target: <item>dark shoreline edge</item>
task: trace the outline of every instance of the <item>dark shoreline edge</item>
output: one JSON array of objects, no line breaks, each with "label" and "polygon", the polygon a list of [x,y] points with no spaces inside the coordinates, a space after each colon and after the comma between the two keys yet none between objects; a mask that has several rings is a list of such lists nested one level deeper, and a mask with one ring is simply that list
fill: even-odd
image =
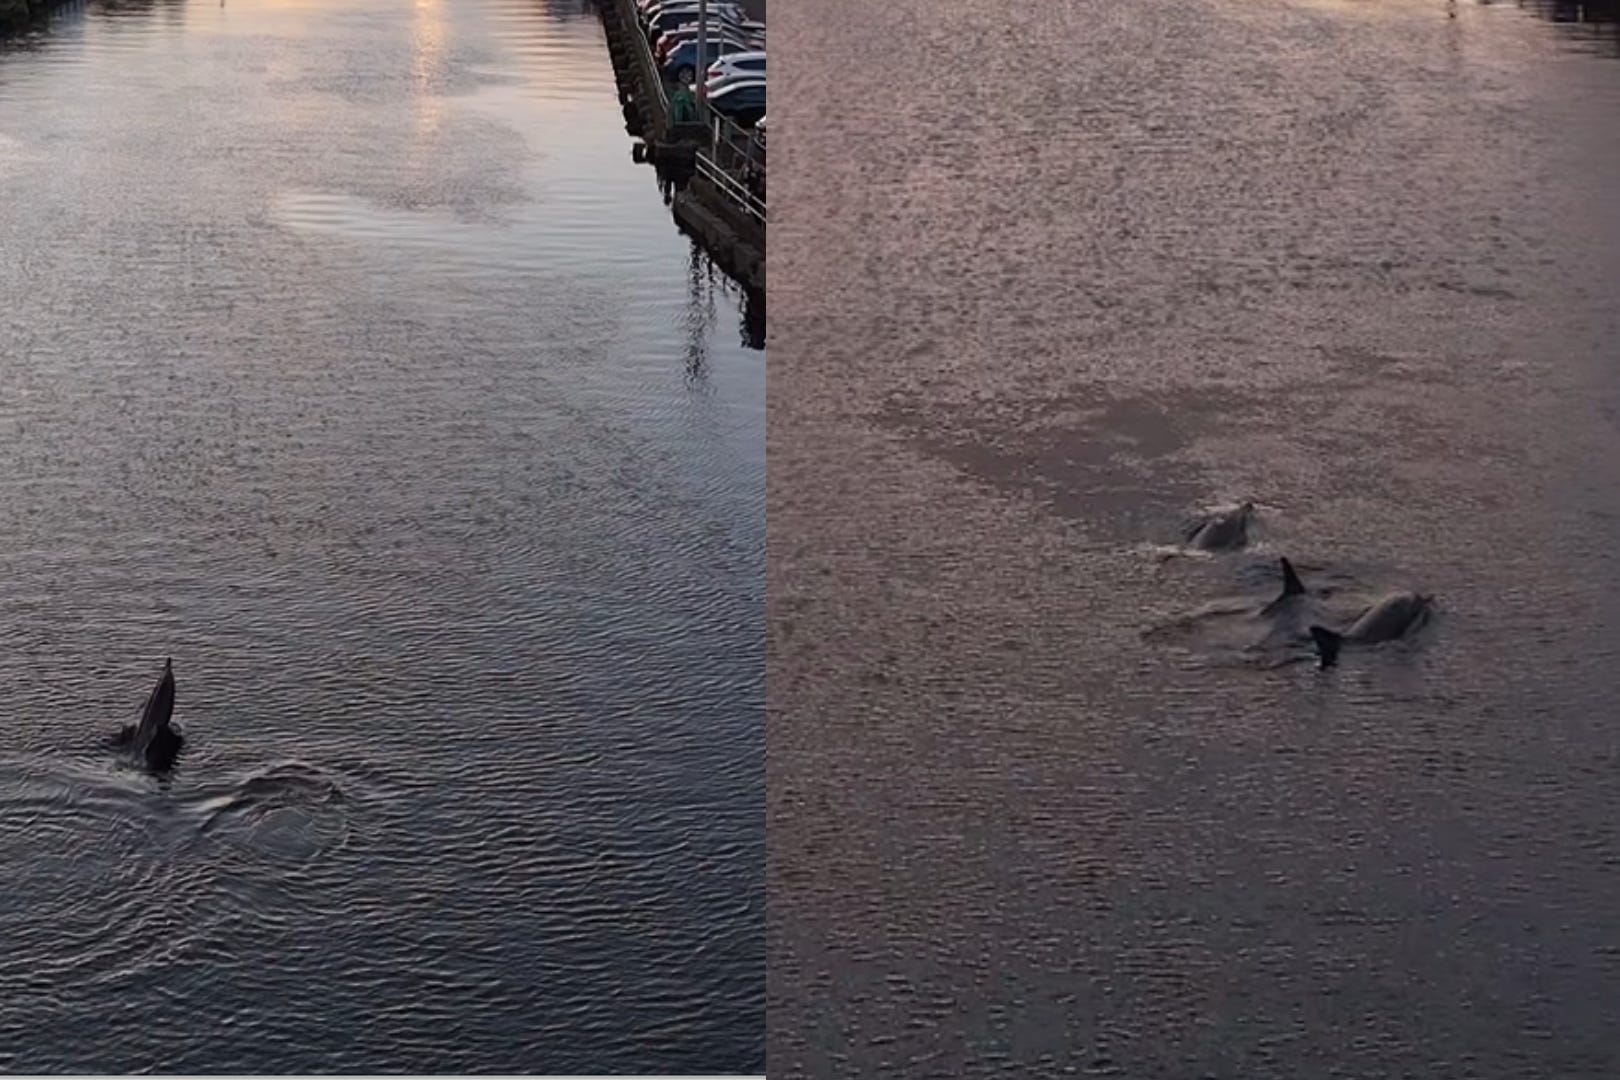
[{"label": "dark shoreline edge", "polygon": [[51,11],[62,4],[65,0],[0,0],[0,39],[42,22]]}]

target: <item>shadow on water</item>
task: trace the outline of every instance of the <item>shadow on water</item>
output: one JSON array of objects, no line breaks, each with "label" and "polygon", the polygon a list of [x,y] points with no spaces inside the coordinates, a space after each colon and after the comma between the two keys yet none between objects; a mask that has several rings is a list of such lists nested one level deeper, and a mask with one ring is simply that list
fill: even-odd
[{"label": "shadow on water", "polygon": [[538,7],[545,17],[559,21],[568,21],[584,18],[597,18],[598,4],[593,0],[540,0]]},{"label": "shadow on water", "polygon": [[[1517,7],[1545,20],[1564,25],[1572,35],[1587,41],[1600,42],[1607,46],[1606,52],[1620,58],[1620,0],[1516,0]],[[1479,0],[1482,5],[1489,6],[1490,0]]]},{"label": "shadow on water", "polygon": [[33,50],[42,46],[44,32],[69,20],[81,20],[87,17],[105,18],[144,17],[160,11],[166,14],[166,21],[172,25],[184,20],[186,0],[66,0],[58,3],[47,3],[38,9],[20,25],[9,25],[5,13],[0,13],[0,45],[7,49]]},{"label": "shadow on water", "polygon": [[759,290],[743,289],[743,343],[748,347],[761,350],[765,348],[767,327],[765,293]]},{"label": "shadow on water", "polygon": [[717,297],[724,295],[738,303],[742,316],[740,325],[741,343],[746,348],[761,350],[765,347],[765,298],[763,293],[740,285],[719,267],[696,240],[691,240],[687,281],[689,303],[682,320],[686,338],[686,367],[688,378],[695,380],[703,378],[707,365],[707,342],[718,313]]},{"label": "shadow on water", "polygon": [[[709,314],[703,319],[688,319],[688,326],[693,344],[689,350],[688,372],[701,366],[702,334],[712,324],[714,289],[739,298],[741,342],[746,348],[761,350],[765,348],[766,326],[766,299],[763,291],[752,289],[735,280],[713,261],[694,237],[691,241],[690,279],[694,311],[705,305]],[[664,206],[672,206],[675,197],[685,186],[692,174],[692,169],[658,162],[654,167],[656,181]],[[637,143],[631,151],[638,164],[644,162],[644,144]]]},{"label": "shadow on water", "polygon": [[148,15],[160,10],[165,10],[177,15],[184,15],[185,0],[90,0],[83,8],[93,15],[113,17]]},{"label": "shadow on water", "polygon": [[692,260],[703,267],[704,293],[705,303],[711,305],[716,291],[735,297],[740,310],[740,342],[746,349],[764,350],[766,335],[766,300],[764,291],[750,288],[734,278],[710,257],[700,241],[682,227],[680,232],[688,237],[692,250]]},{"label": "shadow on water", "polygon": [[1620,0],[1518,0],[1518,6],[1552,21],[1567,23],[1612,24],[1620,23]]},{"label": "shadow on water", "polygon": [[[693,170],[689,167],[674,163],[656,163],[654,167],[657,185],[665,207],[672,206],[675,196],[683,190],[691,177]],[[645,144],[638,143],[633,150],[633,157],[638,163],[645,163],[644,150]]]}]

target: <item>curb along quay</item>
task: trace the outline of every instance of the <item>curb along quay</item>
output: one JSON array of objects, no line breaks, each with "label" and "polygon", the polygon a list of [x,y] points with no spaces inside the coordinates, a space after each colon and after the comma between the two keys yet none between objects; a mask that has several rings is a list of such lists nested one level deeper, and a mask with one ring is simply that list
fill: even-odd
[{"label": "curb along quay", "polygon": [[676,0],[660,5],[647,0],[601,0],[600,10],[629,134],[642,140],[633,147],[637,160],[651,161],[676,187],[671,209],[680,228],[695,237],[719,266],[749,289],[764,291],[767,217],[764,82],[764,5],[762,0],[746,0],[741,4],[709,0],[706,52],[697,57],[697,0]]}]

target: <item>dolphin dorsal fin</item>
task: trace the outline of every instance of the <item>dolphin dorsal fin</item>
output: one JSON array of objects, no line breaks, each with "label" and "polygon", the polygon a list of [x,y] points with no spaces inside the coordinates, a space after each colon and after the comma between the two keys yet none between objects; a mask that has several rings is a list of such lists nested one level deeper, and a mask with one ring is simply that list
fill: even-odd
[{"label": "dolphin dorsal fin", "polygon": [[1287,558],[1283,556],[1280,560],[1284,581],[1282,597],[1302,595],[1306,592],[1305,587]]},{"label": "dolphin dorsal fin", "polygon": [[1335,664],[1343,642],[1342,635],[1317,625],[1313,625],[1308,629],[1318,650],[1320,666],[1325,669]]}]

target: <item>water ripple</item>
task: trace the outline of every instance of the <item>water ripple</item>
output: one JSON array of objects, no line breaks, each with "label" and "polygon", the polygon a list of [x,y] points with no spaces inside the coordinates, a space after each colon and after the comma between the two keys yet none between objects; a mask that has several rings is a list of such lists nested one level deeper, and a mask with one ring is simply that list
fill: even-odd
[{"label": "water ripple", "polygon": [[[0,482],[8,510],[0,524],[0,679],[11,734],[0,764],[0,938],[0,1066],[28,1071],[443,1071],[757,1071],[763,1061],[763,358],[742,348],[743,305],[673,228],[651,172],[631,162],[599,18],[572,1],[65,4],[46,32],[0,45]],[[138,707],[164,656],[174,656],[185,753],[162,782],[128,769],[103,743]]]},{"label": "water ripple", "polygon": [[[1616,1072],[1616,830],[1615,724],[1620,417],[1614,373],[1620,219],[1610,193],[1620,181],[1620,63],[1593,50],[1594,28],[1539,20],[1532,11],[1599,17],[1611,4],[1429,2],[1425,0],[1147,0],[1011,5],[984,0],[828,0],[777,6],[794,61],[772,109],[781,145],[772,232],[773,337],[792,357],[769,385],[769,1010],[772,1077],[1610,1076]],[[1275,593],[1275,555],[1313,564],[1332,617],[1387,589],[1437,593],[1443,614],[1427,633],[1326,672],[1288,660],[1289,631],[1253,617]],[[1197,508],[1249,499],[1265,505],[1265,552],[1166,560],[1152,555]]]}]

